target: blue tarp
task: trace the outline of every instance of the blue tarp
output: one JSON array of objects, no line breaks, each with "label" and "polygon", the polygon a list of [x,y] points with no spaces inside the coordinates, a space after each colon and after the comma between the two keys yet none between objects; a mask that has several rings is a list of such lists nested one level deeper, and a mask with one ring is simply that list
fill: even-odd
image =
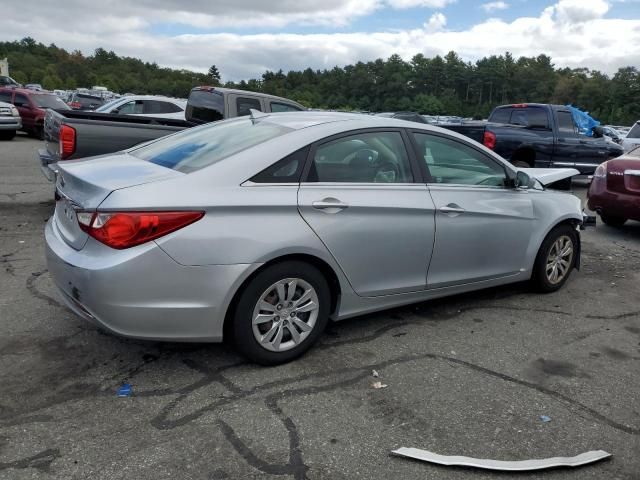
[{"label": "blue tarp", "polygon": [[593,136],[593,127],[600,125],[600,122],[592,118],[588,113],[589,112],[584,112],[575,107],[571,105],[565,105],[570,109],[579,134],[587,136]]}]

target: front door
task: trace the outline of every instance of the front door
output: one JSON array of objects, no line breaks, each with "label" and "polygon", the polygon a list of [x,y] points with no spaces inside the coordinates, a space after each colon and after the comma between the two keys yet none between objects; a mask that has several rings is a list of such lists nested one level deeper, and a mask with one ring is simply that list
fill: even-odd
[{"label": "front door", "polygon": [[526,267],[526,253],[533,227],[534,216],[532,202],[526,190],[517,190],[511,187],[504,165],[473,146],[456,138],[417,131],[413,133],[419,154],[423,159],[429,175],[428,188],[436,209],[435,221],[436,229],[434,249],[427,277],[428,289],[487,280],[516,274]]},{"label": "front door", "polygon": [[434,239],[434,206],[425,184],[415,183],[417,171],[412,167],[406,146],[406,136],[398,130],[380,131],[361,131],[329,140],[312,149],[312,160],[298,194],[298,201],[300,213],[339,264],[357,295],[370,296],[424,290],[426,286],[426,273],[431,256]]}]

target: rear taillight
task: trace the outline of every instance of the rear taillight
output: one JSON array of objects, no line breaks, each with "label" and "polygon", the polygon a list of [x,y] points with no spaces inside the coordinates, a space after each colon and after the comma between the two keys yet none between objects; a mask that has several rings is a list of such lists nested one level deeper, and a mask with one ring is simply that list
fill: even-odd
[{"label": "rear taillight", "polygon": [[80,102],[69,102],[68,105],[73,109],[80,109],[82,106]]},{"label": "rear taillight", "polygon": [[593,177],[596,178],[606,178],[607,174],[607,165],[608,164],[604,163],[598,166],[595,171]]},{"label": "rear taillight", "polygon": [[204,212],[198,211],[167,211],[159,212],[78,212],[77,217],[80,228],[92,237],[110,247],[116,249],[126,249],[158,238],[175,231],[197,221],[204,216]]},{"label": "rear taillight", "polygon": [[488,148],[493,150],[495,148],[496,144],[496,136],[493,132],[487,131],[485,131],[483,137],[483,144]]},{"label": "rear taillight", "polygon": [[61,159],[65,159],[72,155],[75,151],[76,137],[76,133],[75,129],[67,125],[62,125],[59,131],[59,150]]}]

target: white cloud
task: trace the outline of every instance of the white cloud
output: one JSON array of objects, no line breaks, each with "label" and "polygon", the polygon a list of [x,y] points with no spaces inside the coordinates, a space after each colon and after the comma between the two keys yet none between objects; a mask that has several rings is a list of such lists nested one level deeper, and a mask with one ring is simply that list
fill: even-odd
[{"label": "white cloud", "polygon": [[[399,54],[407,60],[417,53],[432,56],[454,50],[465,60],[473,61],[484,56],[510,51],[516,56],[550,55],[557,66],[596,68],[611,73],[621,66],[640,65],[640,14],[634,19],[605,18],[609,4],[599,0],[561,0],[532,17],[521,17],[509,22],[493,19],[482,22],[467,29],[454,31],[446,28],[447,18],[440,12],[433,14],[421,28],[393,31],[339,33],[325,29],[328,33],[275,33],[241,34],[228,28],[226,33],[193,34],[176,36],[153,34],[149,27],[157,18],[169,15],[170,0],[137,0],[135,7],[115,7],[117,0],[104,0],[100,16],[86,9],[74,10],[68,7],[78,0],[67,0],[62,9],[60,0],[54,4],[23,0],[20,4],[10,3],[4,6],[0,40],[14,40],[29,35],[44,43],[52,42],[70,50],[79,49],[88,54],[98,47],[172,67],[206,71],[211,64],[217,64],[224,80],[258,77],[266,70],[317,68],[325,68]],[[328,11],[331,6],[346,15],[355,14],[358,6],[372,10],[382,8],[377,0],[326,0],[321,4],[313,0],[259,1],[221,0],[214,3],[224,19],[258,17],[277,23],[296,16],[310,23],[314,16],[335,20],[335,13]],[[205,6],[215,2],[201,0],[204,14],[211,15],[215,8]],[[180,15],[200,15],[189,1],[191,10]],[[69,11],[74,11],[74,23],[69,22]],[[150,4],[157,5],[155,13],[151,14]],[[174,23],[179,14],[173,12]],[[203,22],[212,21],[213,15]]]},{"label": "white cloud", "polygon": [[386,3],[393,8],[400,9],[404,9],[418,7],[434,8],[435,9],[443,8],[449,4],[456,2],[458,0],[386,0]]},{"label": "white cloud", "polygon": [[483,3],[481,6],[482,9],[489,13],[491,13],[500,10],[504,10],[509,8],[509,4],[503,1],[493,1],[491,2]]},{"label": "white cloud", "polygon": [[439,13],[434,13],[424,25],[425,32],[434,32],[442,30],[446,26],[447,20],[444,14],[437,12]]}]

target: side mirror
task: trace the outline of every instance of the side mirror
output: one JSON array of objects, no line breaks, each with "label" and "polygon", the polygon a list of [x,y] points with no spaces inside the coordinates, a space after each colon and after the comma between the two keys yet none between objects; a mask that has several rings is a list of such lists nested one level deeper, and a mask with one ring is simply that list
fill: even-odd
[{"label": "side mirror", "polygon": [[530,184],[531,180],[528,174],[522,171],[518,171],[516,176],[515,183],[515,188],[520,189],[528,189]]}]

